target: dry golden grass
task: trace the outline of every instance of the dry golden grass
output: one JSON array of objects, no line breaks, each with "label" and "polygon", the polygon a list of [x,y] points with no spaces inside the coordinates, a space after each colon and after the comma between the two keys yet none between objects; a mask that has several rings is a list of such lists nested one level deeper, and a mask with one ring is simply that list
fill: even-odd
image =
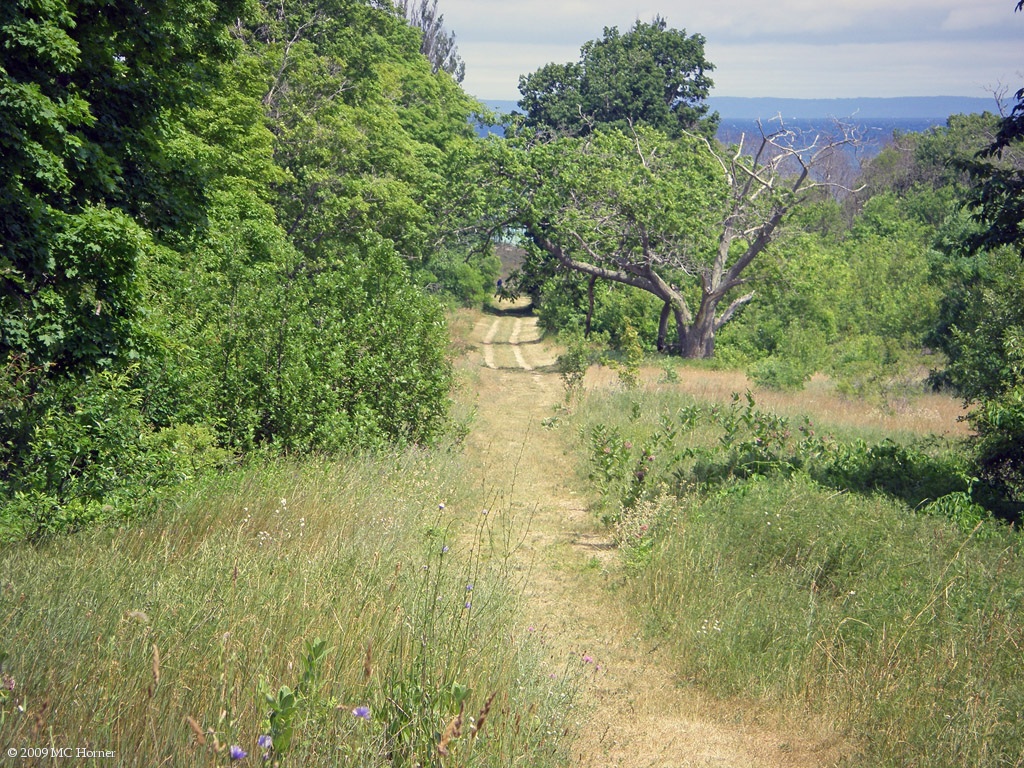
[{"label": "dry golden grass", "polygon": [[[967,414],[960,401],[947,395],[927,393],[918,396],[908,403],[889,410],[870,402],[844,397],[826,375],[816,374],[801,392],[782,392],[759,388],[740,370],[721,371],[684,366],[677,367],[678,381],[666,382],[662,368],[647,366],[641,372],[642,387],[650,391],[672,391],[686,394],[700,400],[725,403],[731,401],[733,394],[751,391],[760,407],[787,417],[808,416],[830,427],[877,431],[888,434],[933,435],[948,437],[962,437],[970,434],[969,426],[961,419]],[[585,383],[586,388],[607,388],[617,381],[617,373],[609,367],[593,366],[588,373]]]},{"label": "dry golden grass", "polygon": [[[655,765],[682,768],[715,765],[749,768],[819,768],[836,763],[848,748],[840,735],[811,712],[780,712],[769,703],[750,700],[718,700],[684,684],[674,673],[672,660],[646,641],[631,603],[616,599],[607,588],[620,577],[613,544],[590,509],[590,491],[578,482],[572,434],[564,420],[564,388],[552,365],[560,349],[551,343],[534,343],[536,328],[521,328],[517,337],[521,357],[532,369],[516,368],[511,353],[493,368],[486,365],[484,339],[494,326],[493,315],[480,315],[469,344],[480,349],[458,363],[473,378],[477,404],[473,429],[466,439],[466,452],[483,488],[509,499],[511,509],[531,510],[531,525],[515,555],[522,572],[528,574],[522,635],[546,650],[553,678],[571,671],[584,675],[575,725],[568,733],[552,732],[552,737],[572,745],[573,765],[636,768]],[[652,368],[647,379],[655,380],[660,372]],[[607,371],[611,382],[618,382],[614,372]]]}]

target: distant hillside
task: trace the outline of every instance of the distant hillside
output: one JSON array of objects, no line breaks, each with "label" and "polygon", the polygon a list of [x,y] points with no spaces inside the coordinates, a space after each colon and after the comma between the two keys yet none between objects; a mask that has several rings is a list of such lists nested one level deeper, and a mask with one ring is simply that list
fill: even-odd
[{"label": "distant hillside", "polygon": [[[717,138],[725,144],[737,143],[742,134],[757,135],[757,120],[767,122],[781,115],[787,126],[805,132],[821,131],[827,134],[833,127],[830,121],[835,120],[856,124],[861,138],[852,152],[861,160],[873,157],[890,141],[894,132],[923,132],[936,125],[944,125],[950,115],[989,112],[997,110],[994,99],[959,97],[923,97],[832,99],[804,99],[713,97],[708,100],[711,108],[720,113],[721,120]],[[486,106],[498,113],[507,114],[518,109],[515,101],[483,101]],[[503,134],[503,126],[478,126],[478,134]]]},{"label": "distant hillside", "polygon": [[769,119],[781,114],[784,119],[855,118],[859,120],[886,119],[944,121],[950,115],[998,111],[994,98],[936,97],[814,99],[746,98],[725,96],[708,98],[709,105],[725,119]]},{"label": "distant hillside", "polygon": [[[769,97],[753,98],[719,96],[709,98],[707,103],[725,119],[735,120],[748,119],[769,119],[780,114],[786,119],[814,119],[855,117],[860,120],[877,118],[905,120],[923,120],[944,122],[949,115],[989,112],[997,111],[994,98],[947,97],[854,98],[832,99],[790,99]],[[517,102],[505,100],[484,100],[484,104],[496,112],[507,113],[518,110]]]},{"label": "distant hillside", "polygon": [[493,111],[500,113],[508,114],[514,111],[520,111],[517,104],[517,101],[501,100],[481,100],[483,104]]}]

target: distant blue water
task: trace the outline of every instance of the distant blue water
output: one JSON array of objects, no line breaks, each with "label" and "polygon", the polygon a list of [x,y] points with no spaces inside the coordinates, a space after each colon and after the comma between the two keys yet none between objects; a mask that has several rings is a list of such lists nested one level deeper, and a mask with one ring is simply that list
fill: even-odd
[{"label": "distant blue water", "polygon": [[[713,106],[727,112],[752,114],[792,114],[854,114],[842,120],[854,127],[859,141],[848,148],[847,153],[862,162],[875,156],[891,141],[895,131],[906,133],[921,132],[946,123],[946,117],[857,117],[870,108],[877,114],[888,112],[921,113],[933,109],[939,114],[951,114],[958,111],[980,110],[988,101],[977,99],[869,99],[841,101],[730,99],[719,99]],[[738,143],[741,135],[746,134],[748,142],[759,136],[757,120],[746,117],[721,117],[717,138],[726,145]],[[817,135],[825,137],[836,134],[835,120],[824,117],[786,119],[785,126],[800,133],[803,140],[810,141]],[[479,136],[505,134],[502,125],[477,125],[476,129]],[[509,112],[517,108],[514,101],[492,101],[485,104],[498,112]],[[778,121],[764,121],[764,128],[769,132],[778,129]],[[850,110],[843,113],[840,108]]]},{"label": "distant blue water", "polygon": [[[894,132],[909,133],[923,132],[933,127],[945,124],[946,118],[877,118],[860,121],[849,119],[843,120],[853,128],[858,138],[857,142],[849,147],[848,152],[862,161],[875,157],[883,148],[892,142]],[[760,135],[757,121],[752,119],[730,119],[722,118],[717,136],[719,141],[727,145],[739,143],[740,137],[745,134],[747,145]],[[829,119],[797,119],[785,121],[785,127],[798,133],[804,141],[809,142],[819,135],[824,139],[837,133],[836,121]],[[503,125],[476,126],[478,136],[504,135]],[[771,133],[779,128],[778,122],[768,121],[763,123],[766,132]]]},{"label": "distant blue water", "polygon": [[[861,120],[846,117],[842,122],[852,129],[857,138],[856,144],[851,144],[848,151],[862,161],[875,157],[885,146],[892,142],[894,132],[909,133],[923,132],[933,127],[945,125],[947,118],[865,118]],[[832,119],[793,119],[784,121],[785,128],[797,132],[804,142],[811,142],[817,135],[826,141],[828,137],[839,135],[840,129]],[[741,135],[745,134],[747,143],[761,136],[756,119],[733,119],[721,118],[717,137],[722,144],[731,145],[739,142]],[[778,121],[763,121],[764,132],[769,133],[779,129]]]}]

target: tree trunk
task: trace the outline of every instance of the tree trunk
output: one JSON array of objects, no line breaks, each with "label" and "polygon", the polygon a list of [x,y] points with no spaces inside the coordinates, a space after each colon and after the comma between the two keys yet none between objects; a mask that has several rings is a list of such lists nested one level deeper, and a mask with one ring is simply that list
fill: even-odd
[{"label": "tree trunk", "polygon": [[668,322],[672,312],[671,302],[665,301],[662,308],[659,323],[659,328],[657,340],[657,350],[662,353],[666,351],[666,342]]},{"label": "tree trunk", "polygon": [[680,353],[684,358],[697,359],[709,358],[713,356],[715,344],[715,313],[719,300],[713,294],[704,296],[696,317],[685,333],[685,342],[681,336],[681,348]]},{"label": "tree trunk", "polygon": [[595,287],[597,276],[591,274],[588,286],[588,309],[586,317],[584,333],[585,338],[589,338],[591,334],[592,321],[595,305]]}]

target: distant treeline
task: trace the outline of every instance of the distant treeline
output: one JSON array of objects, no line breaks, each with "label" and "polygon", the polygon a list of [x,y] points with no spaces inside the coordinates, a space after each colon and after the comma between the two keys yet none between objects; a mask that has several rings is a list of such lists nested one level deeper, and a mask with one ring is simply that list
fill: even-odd
[{"label": "distant treeline", "polygon": [[[776,98],[710,97],[708,101],[712,110],[719,111],[720,121],[716,138],[724,144],[736,143],[742,134],[757,134],[759,120],[768,130],[777,127],[780,114],[787,127],[803,133],[828,133],[838,122],[855,125],[860,138],[854,153],[862,160],[873,158],[891,141],[894,133],[917,133],[946,124],[949,116],[955,114],[977,114],[997,111],[998,106],[992,98],[946,97],[866,98],[854,99],[780,99]],[[516,101],[488,100],[482,103],[499,115],[520,111]],[[504,134],[503,126],[484,122],[477,126],[478,135]]]}]

